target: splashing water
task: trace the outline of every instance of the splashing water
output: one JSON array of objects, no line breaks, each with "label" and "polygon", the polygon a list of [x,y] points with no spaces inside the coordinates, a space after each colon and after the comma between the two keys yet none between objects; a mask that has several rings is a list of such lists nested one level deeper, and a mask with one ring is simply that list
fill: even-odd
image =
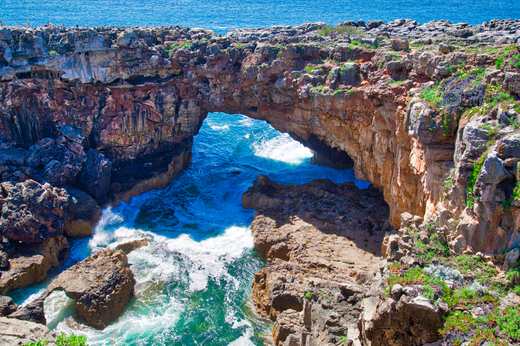
[{"label": "splashing water", "polygon": [[[250,298],[252,281],[256,272],[264,266],[262,259],[253,250],[253,239],[249,228],[254,212],[241,207],[241,196],[261,172],[281,183],[301,184],[317,178],[328,178],[336,182],[353,181],[361,188],[366,188],[368,183],[355,179],[352,170],[339,170],[310,164],[311,151],[291,139],[288,135],[280,133],[264,122],[250,119],[244,116],[215,113],[208,117],[195,139],[192,164],[174,180],[168,188],[144,194],[114,208],[105,208],[92,238],[72,241],[71,257],[63,267],[69,266],[104,248],[114,248],[121,243],[146,237],[150,240],[150,245],[129,253],[128,258],[136,280],[136,295],[118,320],[100,332],[75,321],[75,303],[60,292],[55,292],[45,302],[45,312],[49,327],[59,332],[87,335],[89,345],[262,345],[270,342],[267,338],[273,323],[260,318],[255,312]],[[12,296],[18,303],[27,303],[37,297],[51,280],[16,292]]]}]

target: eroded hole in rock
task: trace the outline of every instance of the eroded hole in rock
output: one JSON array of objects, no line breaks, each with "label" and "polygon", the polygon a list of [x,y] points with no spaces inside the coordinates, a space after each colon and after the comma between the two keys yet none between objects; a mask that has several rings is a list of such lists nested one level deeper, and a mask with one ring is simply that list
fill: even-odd
[{"label": "eroded hole in rock", "polygon": [[[264,258],[254,251],[255,243],[249,227],[255,211],[242,208],[242,195],[262,173],[280,184],[305,184],[314,179],[329,179],[317,183],[316,196],[333,193],[337,185],[345,182],[352,191],[379,192],[366,189],[370,183],[356,179],[352,170],[339,170],[327,166],[311,164],[313,151],[285,134],[277,131],[265,122],[238,115],[215,113],[207,117],[189,149],[191,162],[166,189],[147,192],[124,201],[119,206],[105,209],[92,238],[84,240],[71,240],[71,262],[81,261],[90,253],[136,239],[149,238],[149,244],[130,253],[128,259],[136,280],[136,299],[132,301],[123,315],[106,330],[82,330],[93,344],[104,341],[114,328],[125,331],[117,341],[123,344],[129,341],[153,344],[159,342],[157,338],[164,330],[174,331],[166,337],[166,343],[181,339],[184,344],[193,344],[205,340],[232,341],[241,338],[246,338],[259,345],[263,336],[254,334],[253,330],[271,331],[272,324],[251,313],[255,307],[248,304],[251,294],[251,284],[265,265]],[[54,292],[45,302],[48,322],[59,331],[73,332],[81,326],[75,320],[72,303],[62,294]],[[131,182],[133,172],[139,177],[154,179],[153,172],[170,159],[167,153],[158,153],[145,160],[116,164],[112,181],[122,185]],[[297,215],[307,226],[322,228],[324,238],[333,240],[335,230],[326,225],[335,223],[337,215],[327,214],[326,210],[339,209],[329,199],[321,203],[316,210]],[[287,272],[301,270],[291,264],[294,244],[286,243],[274,248],[273,254],[288,265]],[[280,295],[273,308],[283,307],[303,310],[301,297],[288,292],[286,296]],[[344,241],[354,244],[353,248],[367,248],[366,237],[345,234]],[[335,270],[334,266],[316,262],[313,271],[324,275]],[[352,205],[358,208],[370,210],[370,203],[353,201]],[[327,150],[318,140],[312,138],[313,150]],[[344,221],[357,226],[357,221],[346,213]],[[371,219],[363,224],[373,229],[377,223]],[[287,222],[281,220],[278,228],[283,231]],[[311,239],[313,245],[319,244],[321,240]],[[358,301],[351,293],[347,299]],[[301,198],[308,201],[312,193]],[[44,290],[46,286],[39,283],[39,289]],[[21,303],[24,298],[20,297],[16,302]]]}]

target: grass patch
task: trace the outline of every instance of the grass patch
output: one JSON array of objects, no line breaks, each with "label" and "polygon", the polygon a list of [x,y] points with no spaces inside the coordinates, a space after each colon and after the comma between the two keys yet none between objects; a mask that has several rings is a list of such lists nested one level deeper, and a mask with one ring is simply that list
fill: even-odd
[{"label": "grass patch", "polygon": [[321,36],[330,36],[332,32],[335,32],[339,34],[343,34],[346,33],[356,35],[365,35],[366,33],[362,30],[356,28],[352,26],[337,26],[333,27],[325,25],[320,29],[317,30],[317,33]]}]

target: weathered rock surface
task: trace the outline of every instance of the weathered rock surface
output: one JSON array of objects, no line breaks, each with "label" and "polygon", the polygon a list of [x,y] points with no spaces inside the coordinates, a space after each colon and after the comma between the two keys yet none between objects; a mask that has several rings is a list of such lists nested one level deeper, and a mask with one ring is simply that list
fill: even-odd
[{"label": "weathered rock surface", "polygon": [[44,301],[47,296],[45,293],[44,295],[22,307],[17,310],[9,315],[7,316],[10,318],[38,323],[45,325],[46,324],[46,320],[44,312]]},{"label": "weathered rock surface", "polygon": [[362,299],[366,295],[379,267],[379,253],[385,230],[391,230],[388,220],[389,211],[380,192],[373,188],[359,190],[353,183],[335,184],[328,180],[316,180],[301,186],[282,186],[261,175],[243,197],[243,206],[258,209],[251,227],[254,237],[255,249],[267,259],[266,268],[256,273],[253,285],[253,300],[258,311],[276,321],[273,333],[274,342],[281,345],[290,334],[297,333],[297,339],[308,339],[309,345],[316,345],[339,342],[347,332],[349,323],[353,329],[361,310],[359,305]]},{"label": "weathered rock surface", "polygon": [[25,243],[40,243],[51,237],[59,236],[64,233],[64,228],[67,217],[68,196],[65,190],[53,187],[49,184],[42,185],[35,181],[28,180],[24,182],[15,184],[8,182],[0,184],[1,193],[0,198],[1,213],[0,224],[0,232],[10,240]]},{"label": "weathered rock surface", "polygon": [[64,187],[69,196],[68,211],[67,209],[68,219],[66,223],[65,222],[64,232],[67,237],[74,238],[81,238],[91,236],[95,225],[99,220],[101,216],[101,210],[96,201],[88,194],[80,190],[69,187]]},{"label": "weathered rock surface", "polygon": [[[390,209],[390,223],[397,228],[403,211],[428,218],[443,209],[452,210],[455,221],[466,220],[457,232],[474,251],[498,251],[518,242],[518,202],[508,201],[513,179],[511,168],[500,170],[501,161],[518,158],[518,152],[508,149],[514,141],[514,122],[518,112],[509,101],[499,107],[494,99],[507,92],[518,95],[520,72],[513,60],[515,52],[505,46],[518,40],[518,21],[496,20],[474,26],[438,21],[423,24],[410,20],[396,20],[391,22],[345,22],[352,33],[320,35],[321,24],[230,31],[227,36],[218,38],[211,31],[176,27],[136,28],[68,28],[53,26],[33,29],[23,28],[3,28],[2,51],[4,63],[0,68],[0,138],[5,158],[1,168],[3,180],[20,181],[30,178],[43,182],[73,185],[100,199],[108,192],[114,192],[122,201],[151,189],[165,187],[191,160],[192,141],[208,112],[217,111],[242,114],[264,120],[318,152],[317,159],[334,157],[330,151],[337,150],[351,157],[357,177],[371,182],[383,192]],[[491,154],[485,166],[487,174],[471,187],[473,197],[483,197],[462,215],[468,198],[464,187],[444,194],[443,183],[450,179],[462,187],[467,185],[471,162],[483,144],[463,139],[468,117],[478,114],[486,117],[481,125],[496,128],[497,106],[509,115],[503,116],[496,149],[503,153],[495,160]],[[435,100],[422,94],[428,87],[435,92]],[[499,55],[505,61],[500,67],[494,63]],[[505,203],[508,209],[501,213],[500,205]],[[489,46],[498,47],[498,52],[489,50]],[[480,189],[484,181],[490,189]]]},{"label": "weathered rock surface", "polygon": [[127,257],[123,252],[108,249],[100,251],[68,269],[62,273],[48,286],[45,296],[56,290],[63,290],[69,298],[76,300],[76,306],[78,314],[87,324],[99,329],[103,329],[118,318],[134,294],[134,280],[132,271],[127,266]]},{"label": "weathered rock surface", "polygon": [[0,296],[0,316],[6,316],[12,313],[17,310],[17,305],[13,302],[12,298],[5,296]]},{"label": "weathered rock surface", "polygon": [[147,237],[142,239],[136,240],[124,243],[117,245],[116,250],[121,250],[123,253],[128,254],[133,251],[139,248],[144,247],[149,245],[149,241]]},{"label": "weathered rock surface", "polygon": [[411,292],[415,293],[415,297],[404,294],[398,297],[398,302],[391,298],[384,300],[379,299],[379,297],[370,297],[364,301],[362,318],[359,323],[362,339],[370,341],[366,344],[373,346],[394,345],[421,345],[439,340],[439,335],[438,331],[443,327],[442,315],[438,307],[434,307],[428,298],[422,296],[418,296],[417,290]]},{"label": "weathered rock surface", "polygon": [[0,271],[0,295],[4,295],[12,290],[25,287],[31,284],[43,281],[47,277],[47,273],[50,269],[59,265],[61,257],[68,253],[69,246],[65,236],[58,236],[47,239],[44,243],[34,246],[30,246],[27,250],[23,250],[9,259],[10,266],[8,271]]},{"label": "weathered rock surface", "polygon": [[56,335],[44,325],[37,323],[2,317],[0,317],[0,346],[24,345],[30,343],[35,343],[43,339],[48,341],[48,346],[54,346],[56,341]]}]

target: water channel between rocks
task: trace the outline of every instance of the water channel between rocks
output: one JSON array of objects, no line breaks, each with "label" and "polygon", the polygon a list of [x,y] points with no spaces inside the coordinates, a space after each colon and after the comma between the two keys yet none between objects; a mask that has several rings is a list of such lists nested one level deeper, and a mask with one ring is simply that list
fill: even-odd
[{"label": "water channel between rocks", "polygon": [[[302,184],[318,178],[327,178],[335,182],[354,181],[359,188],[367,188],[368,182],[356,180],[352,170],[339,170],[310,164],[311,151],[263,121],[253,120],[244,116],[215,113],[209,115],[195,139],[192,164],[174,180],[167,189],[150,192],[134,198],[128,203],[104,210],[93,237],[72,242],[71,254],[64,267],[68,267],[100,249],[115,248],[117,244],[146,237],[152,240],[150,245],[130,253],[128,257],[136,279],[136,297],[117,321],[102,331],[97,331],[74,321],[74,302],[58,291],[46,300],[45,311],[49,327],[58,331],[86,335],[90,345],[263,345],[272,327],[271,322],[259,318],[254,311],[250,296],[254,273],[264,266],[263,260],[253,250],[253,238],[248,227],[253,219],[254,211],[241,208],[241,196],[261,173],[282,184]],[[38,296],[57,273],[53,272],[45,282],[11,293],[17,304],[26,304]]]}]

